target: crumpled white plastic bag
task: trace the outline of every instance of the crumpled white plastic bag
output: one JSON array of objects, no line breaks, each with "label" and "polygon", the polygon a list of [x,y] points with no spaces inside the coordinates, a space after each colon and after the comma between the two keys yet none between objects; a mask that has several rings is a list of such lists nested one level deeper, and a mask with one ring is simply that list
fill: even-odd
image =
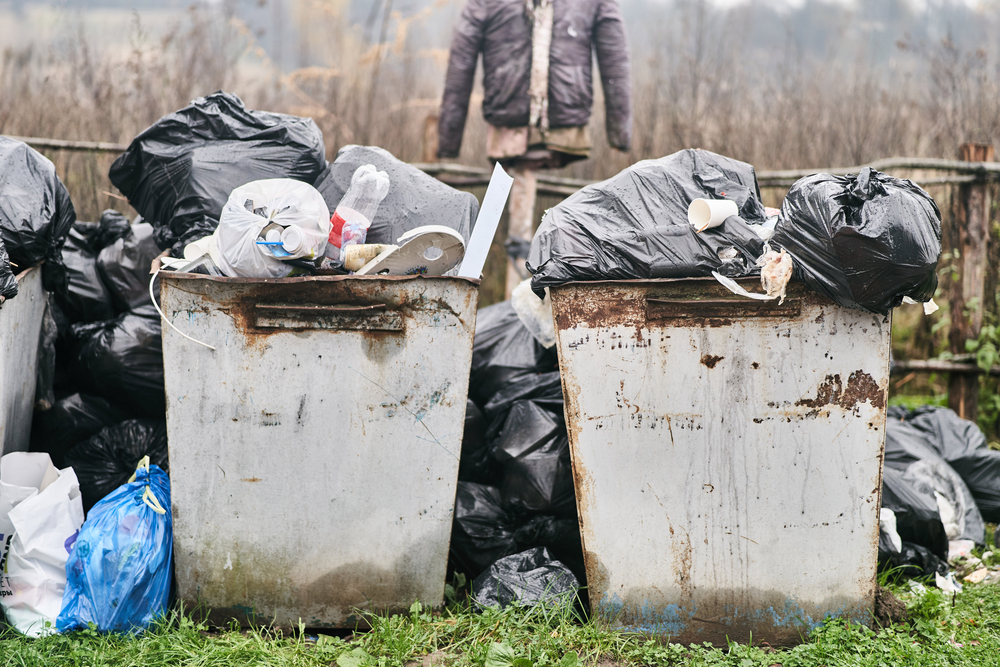
[{"label": "crumpled white plastic bag", "polygon": [[[275,257],[266,246],[257,245],[258,236],[264,227],[273,222],[285,227],[296,225],[309,232],[316,232],[327,238],[332,228],[329,210],[321,194],[311,185],[291,179],[268,179],[248,183],[233,190],[220,216],[220,224],[216,232],[218,249],[221,261],[218,266],[227,276],[236,277],[277,278],[288,276],[295,267]],[[254,213],[252,209],[262,209],[267,217]]]}]

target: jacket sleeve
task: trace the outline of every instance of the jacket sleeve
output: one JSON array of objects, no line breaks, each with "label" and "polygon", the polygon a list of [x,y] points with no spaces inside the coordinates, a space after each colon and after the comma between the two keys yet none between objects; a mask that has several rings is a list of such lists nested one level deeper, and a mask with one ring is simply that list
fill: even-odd
[{"label": "jacket sleeve", "polygon": [[625,26],[616,0],[599,0],[594,26],[593,38],[605,100],[606,130],[609,144],[616,149],[627,151],[631,146],[632,126],[631,80],[629,54]]},{"label": "jacket sleeve", "polygon": [[455,30],[451,46],[444,90],[439,117],[439,141],[437,154],[439,158],[450,158],[457,157],[460,151],[479,54],[481,50],[486,11],[485,0],[468,0]]}]

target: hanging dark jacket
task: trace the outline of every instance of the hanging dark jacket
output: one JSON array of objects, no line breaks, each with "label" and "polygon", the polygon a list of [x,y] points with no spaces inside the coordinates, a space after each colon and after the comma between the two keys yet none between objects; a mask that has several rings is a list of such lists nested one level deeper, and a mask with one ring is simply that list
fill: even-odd
[{"label": "hanging dark jacket", "polygon": [[[483,111],[486,122],[499,127],[523,127],[529,124],[529,93],[532,29],[526,13],[525,0],[467,0],[453,38],[439,120],[439,157],[457,157],[461,145],[478,57],[482,53],[484,69],[484,90]],[[629,150],[632,120],[629,59],[625,27],[616,0],[553,0],[554,11],[553,32],[549,63],[548,118],[550,128],[584,126],[589,121],[593,99],[592,54],[596,52],[605,99],[607,140],[614,149]]]}]

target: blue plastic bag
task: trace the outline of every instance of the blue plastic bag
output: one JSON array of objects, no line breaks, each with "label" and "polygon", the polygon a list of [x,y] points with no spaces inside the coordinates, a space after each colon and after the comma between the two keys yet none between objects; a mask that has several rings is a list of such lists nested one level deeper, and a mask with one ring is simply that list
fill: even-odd
[{"label": "blue plastic bag", "polygon": [[94,505],[80,531],[66,565],[67,583],[57,624],[58,631],[63,632],[86,628],[92,622],[101,631],[138,633],[147,628],[155,618],[166,612],[172,577],[172,524],[168,475],[155,465],[150,465],[148,456],[141,461],[134,477]]}]

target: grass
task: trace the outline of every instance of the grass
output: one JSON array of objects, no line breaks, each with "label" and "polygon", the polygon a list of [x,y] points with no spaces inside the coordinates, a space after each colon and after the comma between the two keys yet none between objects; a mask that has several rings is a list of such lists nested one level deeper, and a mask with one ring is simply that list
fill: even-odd
[{"label": "grass", "polygon": [[431,612],[414,603],[408,615],[369,618],[373,629],[347,638],[306,634],[304,628],[290,634],[260,628],[244,631],[235,627],[215,631],[177,610],[152,630],[136,638],[100,634],[91,630],[30,640],[10,633],[0,635],[0,667],[139,665],[251,666],[256,665],[362,667],[401,667],[411,662],[452,667],[576,667],[580,665],[672,665],[753,667],[841,666],[996,665],[1000,651],[1000,585],[967,584],[962,592],[950,597],[933,588],[913,590],[905,582],[891,585],[907,606],[911,622],[880,631],[835,619],[814,631],[807,643],[788,649],[773,649],[767,646],[732,644],[723,648],[665,643],[655,638],[607,630],[594,621],[582,621],[572,608],[513,608],[473,613],[467,606],[453,605],[442,612]]}]

